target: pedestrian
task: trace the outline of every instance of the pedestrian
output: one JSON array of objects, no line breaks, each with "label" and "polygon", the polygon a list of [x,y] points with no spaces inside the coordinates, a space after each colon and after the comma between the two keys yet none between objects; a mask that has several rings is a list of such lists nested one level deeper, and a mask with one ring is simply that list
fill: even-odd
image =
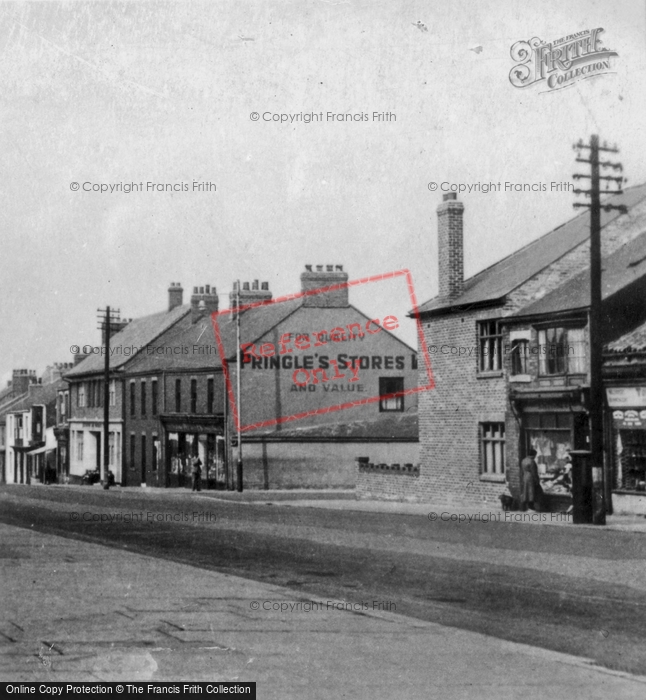
[{"label": "pedestrian", "polygon": [[536,450],[530,449],[526,457],[522,460],[520,465],[521,477],[521,505],[523,510],[532,509],[537,511],[541,509],[543,498],[543,492],[538,473],[538,467],[535,458],[537,454]]},{"label": "pedestrian", "polygon": [[195,457],[192,462],[192,491],[201,491],[201,479],[202,465],[201,461],[199,457]]}]

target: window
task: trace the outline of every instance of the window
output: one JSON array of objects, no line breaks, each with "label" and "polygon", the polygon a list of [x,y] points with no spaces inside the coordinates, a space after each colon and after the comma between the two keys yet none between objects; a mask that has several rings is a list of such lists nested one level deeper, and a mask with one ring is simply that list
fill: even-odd
[{"label": "window", "polygon": [[109,436],[109,443],[108,447],[109,465],[114,467],[115,461],[115,433],[110,431]]},{"label": "window", "polygon": [[179,413],[181,410],[181,379],[176,379],[175,386],[175,411]]},{"label": "window", "polygon": [[404,396],[392,396],[392,394],[404,391],[404,377],[379,377],[379,394],[380,398],[379,407],[379,412],[404,412]]},{"label": "window", "polygon": [[505,423],[481,423],[481,452],[482,474],[493,475],[504,475],[505,471]]},{"label": "window", "polygon": [[136,442],[136,437],[134,433],[131,433],[130,440],[130,468],[134,470],[135,464]]},{"label": "window", "polygon": [[512,375],[524,375],[529,374],[528,360],[529,358],[529,340],[525,339],[518,339],[511,342],[511,371]]},{"label": "window", "polygon": [[134,381],[130,383],[130,415],[135,417],[136,409],[135,386]]},{"label": "window", "polygon": [[197,413],[197,379],[191,379],[191,413]]},{"label": "window", "polygon": [[84,436],[83,431],[76,431],[76,455],[77,461],[83,462],[84,457]]},{"label": "window", "polygon": [[111,406],[115,406],[116,404],[116,387],[115,382],[114,380],[110,382],[109,389],[109,405]]},{"label": "window", "polygon": [[158,413],[158,387],[157,380],[153,380],[151,384],[151,411],[153,416],[156,416]]},{"label": "window", "polygon": [[146,416],[146,382],[142,380],[141,383],[141,393],[140,397],[141,401],[141,416]]},{"label": "window", "polygon": [[212,414],[214,411],[214,380],[211,376],[207,381],[207,413]]},{"label": "window", "polygon": [[159,455],[159,439],[157,435],[153,435],[152,440],[152,471],[157,471],[158,467]]},{"label": "window", "polygon": [[544,375],[575,374],[585,374],[587,370],[587,346],[584,328],[572,328],[554,327],[540,330],[538,334],[539,348],[539,374]]},{"label": "window", "polygon": [[498,321],[485,321],[478,323],[479,369],[480,372],[487,372],[500,371],[502,367],[501,357],[502,335]]},{"label": "window", "polygon": [[146,457],[147,459],[146,448],[147,446],[146,441],[146,435],[141,435],[141,466],[142,474],[145,474],[147,464]]},{"label": "window", "polygon": [[85,385],[84,383],[80,383],[78,387],[77,403],[78,407],[85,407]]}]

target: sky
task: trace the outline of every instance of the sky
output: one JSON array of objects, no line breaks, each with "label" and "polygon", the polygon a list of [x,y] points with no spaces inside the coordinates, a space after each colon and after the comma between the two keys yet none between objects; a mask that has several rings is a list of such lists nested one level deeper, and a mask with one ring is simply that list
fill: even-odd
[{"label": "sky", "polygon": [[[71,345],[98,344],[96,309],[110,305],[127,318],[165,310],[169,282],[182,282],[187,303],[193,285],[215,284],[224,308],[234,279],[268,281],[275,298],[298,291],[305,264],[342,264],[352,280],[408,268],[419,303],[437,294],[436,209],[443,196],[428,183],[545,183],[549,191],[466,193],[459,196],[464,205],[465,276],[472,275],[576,215],[572,192],[549,192],[550,183],[569,181],[577,169],[571,144],[594,133],[618,145],[629,185],[646,182],[646,45],[646,4],[640,0],[543,2],[453,0],[449,2],[332,0],[188,2],[0,2],[2,177],[0,183],[0,380],[4,386],[14,367],[42,370],[50,363],[72,361]],[[543,83],[520,89],[510,83],[512,44],[535,37],[548,42],[600,26],[603,47],[617,51],[609,72],[552,92]],[[401,319],[401,338],[416,345],[414,322],[405,318],[411,302],[404,284],[353,287],[351,302],[376,319],[392,314]],[[84,192],[83,186],[146,183],[187,185],[190,191]],[[265,122],[268,114],[322,113],[323,122]],[[327,113],[367,115],[368,121],[327,121]],[[216,184],[215,192],[192,191],[193,182]],[[372,121],[373,112],[394,114],[396,119]]]}]

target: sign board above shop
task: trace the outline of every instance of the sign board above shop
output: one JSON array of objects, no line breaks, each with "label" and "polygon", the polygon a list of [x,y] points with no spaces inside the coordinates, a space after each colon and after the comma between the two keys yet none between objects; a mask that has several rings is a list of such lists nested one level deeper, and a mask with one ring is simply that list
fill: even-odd
[{"label": "sign board above shop", "polygon": [[646,387],[614,387],[606,389],[609,408],[646,408]]}]

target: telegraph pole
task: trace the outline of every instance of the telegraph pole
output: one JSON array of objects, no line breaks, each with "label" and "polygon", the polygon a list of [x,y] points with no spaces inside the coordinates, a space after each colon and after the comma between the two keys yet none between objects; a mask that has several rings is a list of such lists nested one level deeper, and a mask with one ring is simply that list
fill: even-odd
[{"label": "telegraph pole", "polygon": [[[104,315],[99,317],[100,324],[99,328],[103,331],[103,346],[105,351],[104,360],[103,412],[104,426],[103,457],[101,468],[101,484],[105,490],[109,490],[109,377],[110,339],[112,322],[111,309],[108,305],[105,310],[101,309],[97,309],[98,313]],[[115,459],[116,457],[116,439],[115,441]],[[115,311],[118,318],[120,311]]]},{"label": "telegraph pole", "polygon": [[241,404],[242,400],[241,387],[241,376],[242,364],[240,316],[240,281],[238,280],[236,284],[237,295],[236,296],[236,302],[237,310],[236,314],[237,344],[236,350],[237,358],[237,386],[238,408],[237,414],[238,418],[237,432],[238,444],[237,475],[237,492],[243,492],[243,464],[241,434]]},{"label": "telegraph pole", "polygon": [[[574,207],[585,207],[590,209],[590,295],[589,322],[590,354],[590,392],[589,405],[590,447],[592,471],[592,523],[605,526],[607,509],[606,496],[606,483],[608,479],[604,466],[604,437],[603,426],[605,401],[602,378],[603,325],[602,308],[601,227],[601,208],[607,211],[616,210],[625,213],[628,209],[623,205],[601,204],[601,181],[605,181],[606,185],[605,191],[614,194],[623,194],[622,186],[623,176],[600,175],[601,168],[611,168],[616,171],[623,172],[622,164],[600,160],[600,153],[619,153],[617,146],[609,147],[606,142],[600,147],[598,135],[592,135],[589,144],[584,144],[581,140],[572,147],[577,150],[576,162],[590,164],[590,174],[573,174],[574,179],[590,178],[590,190],[573,189],[575,194],[589,196],[590,202],[575,202]],[[589,160],[579,157],[582,149],[589,150]],[[609,188],[612,183],[616,188],[611,192]]]}]

